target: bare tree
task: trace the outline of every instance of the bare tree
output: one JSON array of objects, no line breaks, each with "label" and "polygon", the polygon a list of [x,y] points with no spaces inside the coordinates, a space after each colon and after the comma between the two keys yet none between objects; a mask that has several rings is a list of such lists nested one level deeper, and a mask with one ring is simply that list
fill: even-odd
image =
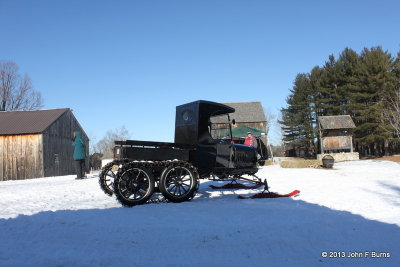
[{"label": "bare tree", "polygon": [[283,131],[282,131],[280,123],[279,125],[279,120],[281,120],[281,115],[278,110],[277,114],[270,111],[271,110],[266,110],[265,113],[266,117],[268,121],[268,131],[269,139],[271,142],[272,145],[273,143],[276,147],[282,144]]},{"label": "bare tree", "polygon": [[266,124],[266,138],[265,136],[267,143],[264,145],[266,145],[269,151],[271,159],[273,160],[275,154],[273,148],[272,148],[270,139],[271,131],[270,133],[271,128],[273,129],[275,121],[276,121],[276,115],[272,113],[270,109],[264,108],[264,112],[266,119],[267,123]]},{"label": "bare tree", "polygon": [[11,61],[0,61],[0,111],[21,110],[33,110],[38,109],[42,107],[42,98],[40,93],[34,90],[32,84],[31,80],[28,75],[21,76],[18,72],[19,68],[17,64]]},{"label": "bare tree", "polygon": [[120,128],[115,130],[111,130],[107,131],[105,137],[97,142],[93,149],[93,152],[99,153],[103,154],[105,158],[110,158],[114,155],[112,150],[114,146],[114,141],[119,140],[124,140],[129,139],[130,135],[127,129],[123,126]]},{"label": "bare tree", "polygon": [[89,140],[90,140],[89,149],[89,155],[91,155],[95,153],[100,153],[97,150],[97,137],[94,135],[92,131],[91,130],[88,134]]},{"label": "bare tree", "polygon": [[271,128],[271,127],[276,119],[276,115],[272,113],[270,109],[264,107],[263,109],[266,119],[267,123],[266,121],[266,134],[267,136],[269,132]]},{"label": "bare tree", "polygon": [[399,138],[400,138],[400,87],[399,87],[394,90],[394,94],[390,97],[385,98],[383,101],[383,109],[381,114],[382,116],[382,121],[384,125],[388,125],[390,127],[385,127],[384,129],[389,132],[392,133]]}]

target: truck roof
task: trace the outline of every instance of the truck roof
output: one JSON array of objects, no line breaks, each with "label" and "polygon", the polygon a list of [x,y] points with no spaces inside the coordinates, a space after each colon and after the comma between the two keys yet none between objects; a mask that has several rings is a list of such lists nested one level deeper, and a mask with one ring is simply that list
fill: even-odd
[{"label": "truck roof", "polygon": [[235,112],[235,109],[229,106],[219,103],[210,101],[202,100],[198,100],[192,102],[177,106],[176,108],[178,109],[178,108],[186,106],[191,106],[195,105],[201,107],[207,107],[207,111],[209,111],[210,116],[216,116],[231,113]]}]

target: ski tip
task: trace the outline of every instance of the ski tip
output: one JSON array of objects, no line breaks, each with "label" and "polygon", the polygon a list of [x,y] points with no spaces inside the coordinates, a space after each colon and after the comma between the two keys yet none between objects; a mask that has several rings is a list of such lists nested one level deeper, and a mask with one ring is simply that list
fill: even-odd
[{"label": "ski tip", "polygon": [[299,195],[300,194],[300,190],[295,190],[288,194],[289,197],[293,197]]}]

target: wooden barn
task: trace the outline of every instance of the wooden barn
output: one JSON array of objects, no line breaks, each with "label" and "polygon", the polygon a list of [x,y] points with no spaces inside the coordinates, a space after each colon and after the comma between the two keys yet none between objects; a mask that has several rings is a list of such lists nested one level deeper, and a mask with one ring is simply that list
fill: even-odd
[{"label": "wooden barn", "polygon": [[[252,131],[254,136],[258,136],[262,138],[266,145],[267,127],[267,122],[261,102],[231,102],[229,103],[222,103],[235,109],[235,113],[230,114],[230,118],[231,120],[235,119],[236,124],[232,127],[240,127],[244,128],[255,129],[255,131]],[[227,125],[227,120],[226,116],[219,116],[211,119],[212,126],[213,132],[213,137],[218,138],[223,138],[226,133]],[[236,136],[239,137],[246,137],[247,133],[246,130],[243,136]]]},{"label": "wooden barn", "polygon": [[[60,109],[29,111],[12,111],[0,112],[0,181],[13,180],[54,176],[75,174],[75,167],[73,157],[73,153],[72,140],[74,131],[81,131],[86,145],[87,155],[89,147],[89,139],[70,109]],[[86,165],[87,170],[90,163],[88,159]]]},{"label": "wooden barn", "polygon": [[318,159],[319,158],[326,154],[332,155],[335,159],[337,161],[358,159],[359,157],[358,153],[354,153],[353,148],[353,132],[356,127],[350,115],[340,115],[338,116],[319,116],[318,121],[320,140],[320,144],[321,154],[318,155]]}]

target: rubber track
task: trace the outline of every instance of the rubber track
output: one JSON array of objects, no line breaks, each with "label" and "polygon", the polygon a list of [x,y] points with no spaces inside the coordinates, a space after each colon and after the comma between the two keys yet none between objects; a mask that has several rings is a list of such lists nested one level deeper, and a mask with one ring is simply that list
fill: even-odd
[{"label": "rubber track", "polygon": [[[114,181],[114,185],[118,183],[121,175],[127,170],[132,168],[143,167],[150,170],[155,167],[164,167],[164,169],[171,166],[183,166],[191,170],[195,176],[196,184],[197,182],[196,189],[193,194],[190,198],[189,201],[194,198],[199,188],[199,175],[196,168],[190,163],[185,161],[175,160],[169,160],[165,161],[133,161],[127,162],[120,167],[117,172],[116,177]],[[145,204],[153,203],[168,202],[168,200],[164,196],[155,200],[149,199]],[[159,177],[155,177],[156,185],[159,181]],[[118,201],[125,206],[122,202]]]},{"label": "rubber track", "polygon": [[117,165],[119,166],[120,165],[128,161],[126,160],[128,159],[121,159],[117,160],[114,160],[105,165],[102,169],[99,176],[99,182],[98,180],[101,190],[102,188],[103,192],[109,196],[112,196],[114,192],[113,190],[106,186],[105,176],[109,170],[112,166]]}]

